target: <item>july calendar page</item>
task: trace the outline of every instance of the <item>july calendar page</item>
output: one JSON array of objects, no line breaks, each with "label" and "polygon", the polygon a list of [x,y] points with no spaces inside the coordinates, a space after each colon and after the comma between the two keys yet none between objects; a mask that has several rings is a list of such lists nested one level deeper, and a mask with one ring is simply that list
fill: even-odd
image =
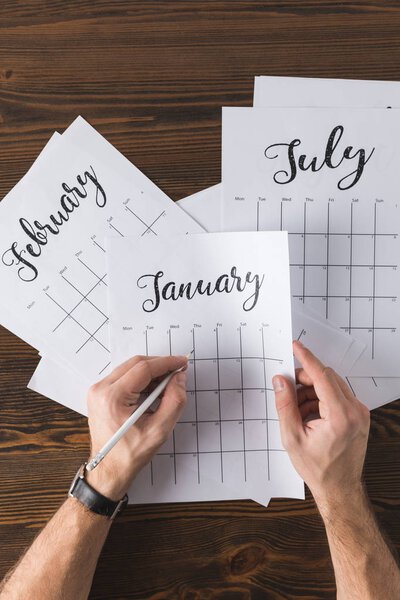
[{"label": "july calendar page", "polygon": [[398,203],[400,154],[399,149],[400,116],[397,110],[375,109],[325,109],[223,108],[223,148],[222,171],[223,195],[223,229],[228,230],[286,230],[289,234],[292,297],[295,301],[314,309],[366,344],[366,349],[352,370],[352,375],[397,375],[398,352],[400,348],[399,325],[399,208]]},{"label": "july calendar page", "polygon": [[110,282],[109,288],[112,360],[116,365],[134,354],[151,355],[190,354],[188,374],[188,404],[170,439],[136,481],[132,493],[133,502],[239,498],[260,499],[280,495],[303,497],[303,486],[282,447],[271,379],[278,372],[294,379],[287,233],[283,232],[197,234],[153,241],[116,238],[109,239],[107,257]]}]

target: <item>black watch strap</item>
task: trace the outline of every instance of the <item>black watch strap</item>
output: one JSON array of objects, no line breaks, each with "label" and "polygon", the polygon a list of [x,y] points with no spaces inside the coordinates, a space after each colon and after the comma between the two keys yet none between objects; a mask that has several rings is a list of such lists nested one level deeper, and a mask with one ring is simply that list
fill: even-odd
[{"label": "black watch strap", "polygon": [[80,501],[84,505],[93,512],[113,520],[117,514],[119,514],[128,503],[128,497],[126,494],[121,500],[117,501],[112,500],[103,495],[92,487],[84,478],[86,463],[84,463],[79,469],[73,481],[69,490],[68,495],[73,497]]}]

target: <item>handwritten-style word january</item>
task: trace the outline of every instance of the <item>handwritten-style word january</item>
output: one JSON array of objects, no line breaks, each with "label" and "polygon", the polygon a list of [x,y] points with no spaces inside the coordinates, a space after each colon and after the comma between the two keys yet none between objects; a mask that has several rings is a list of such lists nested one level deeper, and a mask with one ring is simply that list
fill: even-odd
[{"label": "handwritten-style word january", "polygon": [[90,193],[94,191],[95,204],[100,208],[104,208],[107,201],[106,194],[95,173],[93,167],[90,166],[90,170],[84,171],[83,175],[77,175],[76,179],[78,186],[71,187],[65,183],[60,184],[64,192],[59,199],[59,209],[56,213],[49,216],[48,222],[43,224],[35,219],[32,223],[23,217],[18,220],[23,233],[31,241],[27,243],[24,241],[21,248],[16,240],[2,253],[2,263],[6,266],[10,267],[14,265],[18,267],[17,272],[20,279],[25,282],[32,282],[38,277],[38,268],[33,261],[41,256],[43,247],[47,245],[51,236],[58,236],[64,224],[68,222],[72,213],[80,206],[82,200],[87,198]]},{"label": "handwritten-style word january", "polygon": [[290,143],[277,143],[269,145],[264,152],[265,157],[272,160],[278,158],[280,152],[271,154],[271,149],[286,149],[289,168],[276,171],[273,177],[274,181],[279,184],[287,184],[293,181],[296,177],[298,170],[302,171],[306,171],[310,169],[314,172],[319,171],[325,167],[332,169],[336,169],[345,161],[349,161],[352,165],[356,164],[356,168],[339,180],[337,184],[338,189],[343,190],[347,190],[354,186],[360,179],[366,166],[376,148],[372,148],[368,155],[365,149],[361,148],[356,150],[350,145],[340,152],[337,148],[344,132],[344,126],[338,125],[332,129],[327,142],[323,158],[314,157],[309,160],[305,153],[297,157],[295,149],[301,145],[301,140],[297,138],[293,139]]},{"label": "handwritten-style word january", "polygon": [[224,293],[229,294],[235,291],[243,294],[246,290],[251,293],[243,302],[242,306],[244,311],[250,311],[255,307],[259,298],[260,290],[264,281],[265,275],[255,274],[248,272],[243,275],[237,275],[237,267],[232,266],[229,273],[223,273],[214,281],[207,282],[202,279],[195,281],[180,283],[173,281],[166,281],[164,272],[161,270],[153,274],[145,274],[138,278],[137,285],[140,289],[150,288],[151,292],[151,296],[144,300],[142,307],[145,312],[151,313],[158,309],[162,301],[176,301],[182,298],[191,300],[197,295],[211,296],[217,293]]}]

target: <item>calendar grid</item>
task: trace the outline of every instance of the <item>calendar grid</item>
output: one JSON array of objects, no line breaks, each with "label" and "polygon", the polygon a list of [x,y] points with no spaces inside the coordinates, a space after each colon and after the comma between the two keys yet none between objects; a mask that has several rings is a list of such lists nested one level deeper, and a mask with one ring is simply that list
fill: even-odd
[{"label": "calendar grid", "polygon": [[373,295],[372,318],[372,358],[376,357],[375,356],[375,316],[376,294],[376,215],[376,202],[374,208],[374,227],[373,250]]},{"label": "calendar grid", "polygon": [[[301,269],[301,287],[293,291],[292,296],[304,304],[308,300],[322,300],[325,304],[323,312],[326,318],[331,318],[337,322],[341,329],[349,333],[365,331],[369,333],[369,350],[366,351],[373,360],[376,356],[377,332],[397,332],[396,326],[388,325],[377,319],[378,309],[382,311],[380,301],[389,300],[397,302],[397,294],[390,294],[390,287],[379,289],[377,273],[398,269],[398,265],[387,260],[378,260],[378,247],[381,240],[389,239],[396,240],[398,235],[389,231],[379,231],[378,226],[379,204],[375,202],[371,211],[371,220],[370,229],[360,231],[356,228],[357,222],[354,202],[350,202],[347,231],[334,231],[332,225],[333,198],[327,201],[326,220],[326,230],[317,227],[315,231],[311,231],[308,223],[311,213],[309,209],[313,203],[307,200],[302,202],[302,227],[287,227],[291,239],[301,238],[301,250],[294,254],[290,263],[291,269]],[[356,240],[371,239],[371,252],[369,260],[357,260],[355,253]],[[332,252],[333,239],[348,240],[348,249],[347,260],[336,260]],[[319,268],[324,271],[325,289],[317,290],[310,284],[311,270]],[[348,280],[348,289],[342,291],[341,287],[334,283],[334,269],[345,269]],[[324,259],[309,247],[308,241],[319,238],[326,240]],[[362,270],[371,272],[370,291],[363,286],[356,285],[355,280],[357,273],[360,280]],[[357,300],[371,302],[371,310],[365,310],[364,323],[360,322]],[[288,199],[281,199],[280,204],[279,224],[281,231],[286,229],[284,204],[289,204]],[[259,228],[263,228],[263,217],[261,209],[261,202],[257,200],[256,220]],[[346,311],[346,316],[337,317],[338,305],[333,305],[335,300],[344,301],[346,308],[342,307],[341,312]],[[307,256],[311,250],[309,260]]]},{"label": "calendar grid", "polygon": [[[172,435],[173,449],[174,469],[174,480],[175,486],[177,482],[176,469],[176,445],[175,434],[175,430],[173,430]],[[171,329],[169,329],[168,331],[168,335],[169,353],[171,357],[172,355],[172,346],[171,333]]]},{"label": "calendar grid", "polygon": [[[149,355],[148,334],[148,331],[146,328],[145,333],[145,351],[147,358]],[[151,460],[150,463],[150,473],[151,485],[154,485],[154,475],[153,464],[153,460]]]},{"label": "calendar grid", "polygon": [[[87,241],[89,245],[85,250],[79,249],[77,253],[70,255],[74,258],[59,271],[61,281],[69,288],[75,291],[78,297],[71,307],[66,299],[69,295],[59,285],[52,287],[45,293],[45,297],[62,312],[62,318],[52,326],[52,333],[60,335],[59,330],[69,322],[76,324],[76,331],[68,336],[71,354],[78,355],[86,348],[87,358],[92,352],[89,342],[94,341],[96,345],[95,356],[92,362],[97,361],[97,375],[102,375],[111,364],[107,338],[103,334],[103,329],[109,324],[109,318],[104,309],[99,304],[103,298],[103,306],[106,306],[105,295],[107,273],[100,275],[104,268],[106,250],[98,240],[98,233],[89,236]],[[138,225],[135,231],[130,224],[130,234],[136,233],[140,238],[147,233],[151,233],[157,236],[156,225],[158,228],[159,220],[167,215],[166,210],[158,211],[150,218],[140,216],[139,211],[126,205],[130,199],[120,203],[121,213],[121,218],[126,210],[135,217]],[[115,219],[115,214],[106,217],[104,226],[116,232],[123,238],[126,234],[122,225],[123,219],[119,218]],[[91,249],[93,247],[101,252],[94,255]],[[80,265],[82,272],[76,271],[76,265]],[[69,276],[70,268],[76,276]],[[86,339],[81,339],[81,333],[86,334]],[[100,323],[95,315],[103,317]],[[95,283],[91,283],[91,276],[95,277]],[[98,288],[105,288],[100,293],[100,300]],[[96,293],[97,300],[93,299]]]},{"label": "calendar grid", "polygon": [[267,454],[267,476],[270,481],[270,466],[269,453],[270,449],[269,444],[269,429],[268,425],[269,419],[268,409],[267,386],[266,361],[265,354],[264,331],[261,327],[262,341],[262,346],[263,366],[264,388],[264,394],[266,418],[266,442]]},{"label": "calendar grid", "polygon": [[349,274],[349,304],[348,327],[348,331],[351,335],[352,315],[352,279],[353,273],[352,269],[353,257],[353,203],[351,203],[350,210],[350,241]]},{"label": "calendar grid", "polygon": [[[268,356],[264,325],[259,328],[259,354],[244,352],[243,324],[237,326],[237,343],[238,353],[230,352],[231,344],[225,346],[226,353],[221,353],[220,324],[217,323],[207,334],[198,332],[195,324],[190,329],[190,337],[193,349],[189,362],[191,381],[187,388],[188,397],[193,399],[188,415],[184,413],[182,417],[177,423],[166,448],[161,448],[157,455],[167,457],[171,460],[171,483],[180,484],[180,468],[179,456],[192,456],[195,462],[196,480],[198,484],[202,484],[202,471],[201,456],[212,455],[218,458],[218,479],[223,484],[225,480],[225,462],[227,455],[241,455],[243,482],[249,481],[248,456],[261,452],[266,458],[266,480],[271,480],[270,452],[282,452],[283,448],[271,446],[269,435],[269,424],[273,423],[275,428],[279,423],[278,416],[270,415],[268,410],[269,394],[273,394],[273,388],[268,382],[268,364],[282,364],[282,359],[275,356]],[[265,427],[265,438],[260,446],[248,437],[247,427],[254,424],[258,437],[261,431],[260,426]],[[179,331],[180,337],[187,335],[179,328],[166,330],[170,355],[177,351],[174,331]],[[204,408],[205,394],[209,395],[215,417]],[[257,398],[257,414],[247,412],[251,398]],[[145,342],[146,354],[149,354],[150,336],[152,332],[145,329]],[[204,339],[212,342],[215,353],[205,352]],[[156,485],[157,479],[152,464],[150,471],[151,486]],[[252,385],[251,372],[254,367],[258,380]],[[230,414],[229,402],[234,402],[236,414]],[[229,371],[233,366],[237,376],[237,385],[234,384],[235,376]],[[181,430],[180,427],[193,427],[193,434],[189,430]],[[221,371],[228,364],[228,370],[223,377]],[[232,425],[235,429],[222,430],[224,426]],[[222,394],[224,394],[225,409],[222,408]],[[208,381],[215,381],[215,386],[207,385]],[[200,427],[202,432],[202,443],[200,439]],[[213,433],[214,427],[218,427],[217,432]],[[210,367],[210,375],[206,375]]]},{"label": "calendar grid", "polygon": [[305,295],[306,291],[305,289],[306,267],[306,233],[307,213],[306,208],[307,210],[307,206],[306,202],[304,202],[304,206],[303,225],[303,264],[302,266],[303,270],[302,274],[303,276],[302,288],[303,290],[302,299],[303,305],[305,302]]},{"label": "calendar grid", "polygon": [[196,348],[195,331],[194,326],[192,330],[193,354],[193,360],[192,358],[194,377],[194,389],[195,409],[196,431],[196,439],[197,461],[197,480],[200,485],[200,471],[199,448],[199,442],[198,419],[198,408],[197,385],[197,379],[196,356]]},{"label": "calendar grid", "polygon": [[[330,204],[328,200],[327,207],[327,221],[326,244],[326,298],[329,299],[329,269],[330,265],[329,256],[330,231]],[[329,304],[328,299],[325,304],[325,308],[326,318],[327,320],[329,317]]]},{"label": "calendar grid", "polygon": [[246,450],[246,439],[245,424],[244,401],[244,392],[243,369],[243,363],[242,340],[242,325],[239,328],[239,336],[240,358],[240,371],[241,393],[242,415],[242,424],[243,446],[243,458],[244,476],[244,480],[247,481],[247,473]]},{"label": "calendar grid", "polygon": [[221,404],[221,389],[220,366],[219,344],[218,331],[218,325],[215,329],[216,341],[216,348],[217,370],[217,374],[218,396],[218,405],[219,427],[220,456],[221,481],[223,484],[224,478],[223,465],[222,442],[222,422],[221,424],[222,419]]}]

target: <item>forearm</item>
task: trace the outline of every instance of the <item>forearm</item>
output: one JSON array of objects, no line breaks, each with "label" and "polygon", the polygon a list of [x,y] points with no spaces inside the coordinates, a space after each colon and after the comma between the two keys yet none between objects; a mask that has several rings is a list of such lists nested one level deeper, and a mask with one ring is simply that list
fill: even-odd
[{"label": "forearm", "polygon": [[400,597],[400,571],[393,556],[380,532],[364,489],[360,485],[359,489],[345,497],[316,500],[325,524],[329,544],[336,578],[338,600],[392,600]]},{"label": "forearm", "polygon": [[0,585],[0,600],[21,600],[27,598],[45,598],[49,600],[86,600],[89,594],[97,561],[110,527],[110,521],[89,511],[74,498],[68,498],[41,532],[16,566]]}]

